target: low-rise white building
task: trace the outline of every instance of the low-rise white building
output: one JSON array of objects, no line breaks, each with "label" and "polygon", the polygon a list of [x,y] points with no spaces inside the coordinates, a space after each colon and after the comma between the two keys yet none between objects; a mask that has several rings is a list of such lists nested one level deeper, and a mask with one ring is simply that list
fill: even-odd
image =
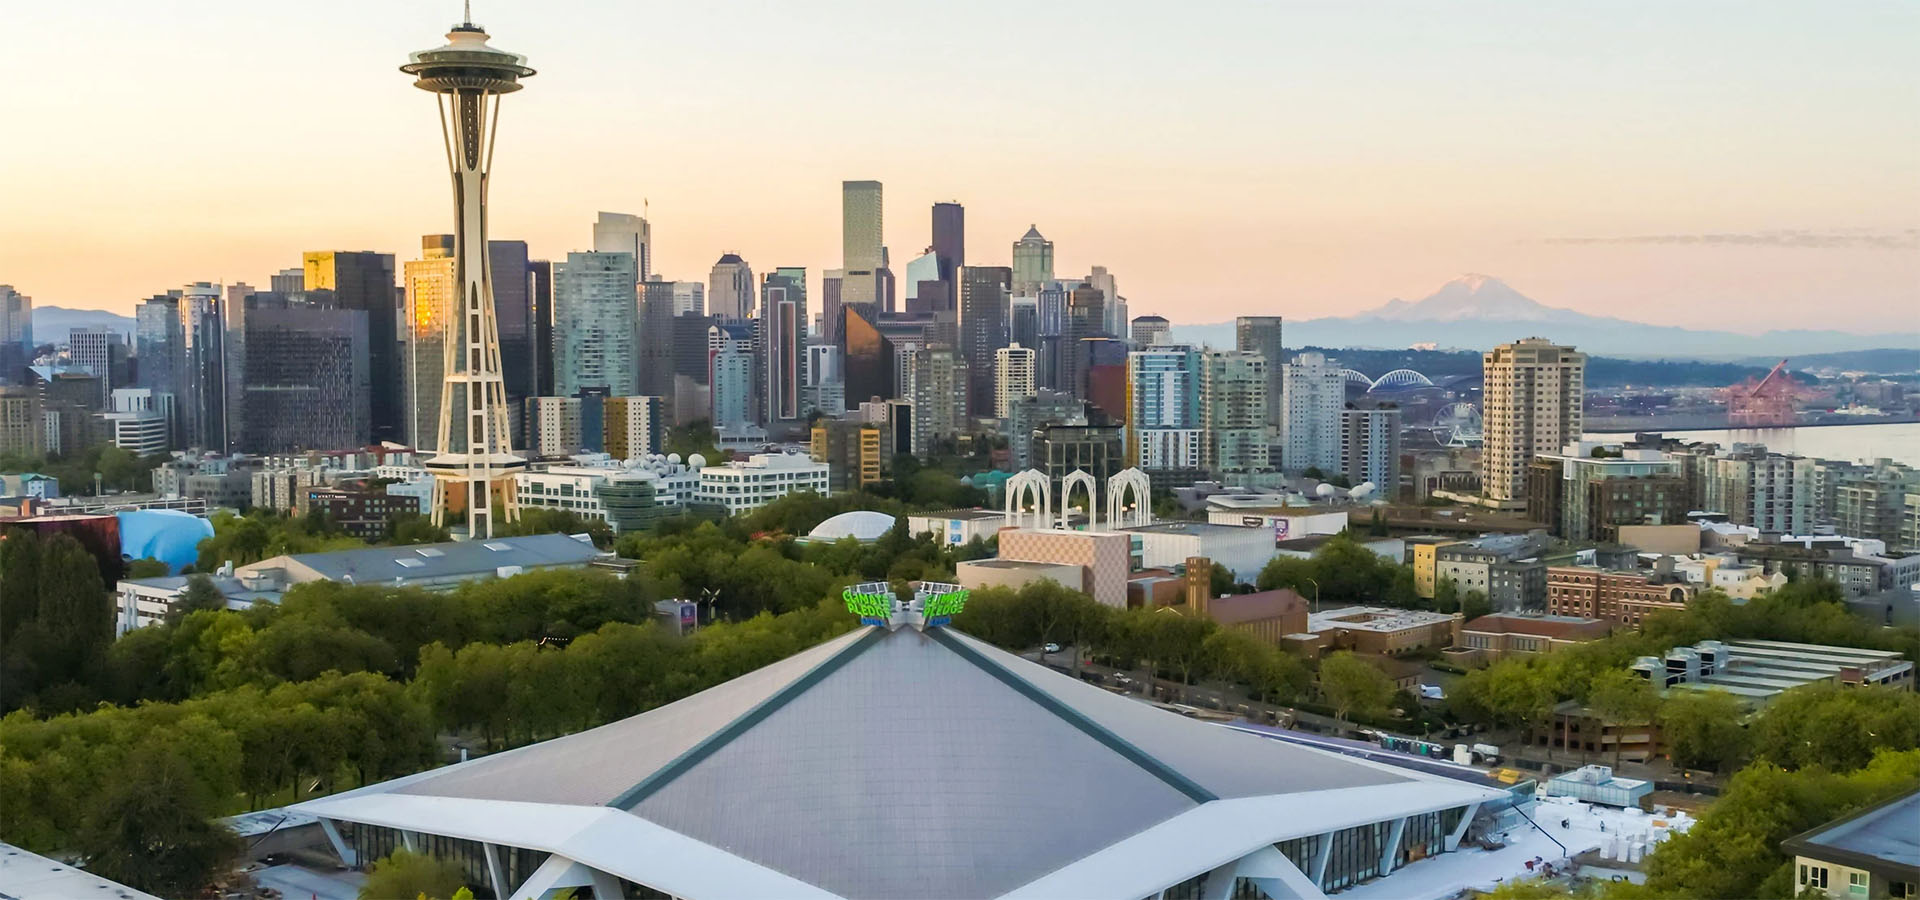
[{"label": "low-rise white building", "polygon": [[575,465],[555,466],[516,474],[516,498],[523,509],[540,508],[568,511],[587,519],[608,522],[618,533],[642,527],[664,513],[677,513],[694,500],[700,477],[697,469],[681,463],[677,454],[669,456],[652,455],[622,462],[605,453],[576,455],[570,459]]},{"label": "low-rise white building", "polygon": [[966,544],[977,538],[983,541],[993,538],[1007,523],[1005,513],[997,510],[975,509],[950,509],[908,515],[909,532],[914,535],[933,534],[938,543],[955,546]]},{"label": "low-rise white building", "polygon": [[1174,521],[1121,529],[1133,539],[1139,568],[1171,568],[1182,565],[1191,557],[1205,557],[1226,567],[1238,582],[1249,583],[1256,581],[1261,570],[1276,554],[1273,532],[1265,527]]},{"label": "low-rise white building", "polygon": [[1268,528],[1270,540],[1275,543],[1308,536],[1337,534],[1346,529],[1349,515],[1346,510],[1328,511],[1323,508],[1316,512],[1313,508],[1232,507],[1224,508],[1209,505],[1208,522],[1219,525]]},{"label": "low-rise white building", "polygon": [[701,468],[695,502],[723,507],[732,515],[756,509],[793,491],[812,491],[824,495],[830,492],[828,481],[829,465],[800,454],[757,454],[746,460]]}]

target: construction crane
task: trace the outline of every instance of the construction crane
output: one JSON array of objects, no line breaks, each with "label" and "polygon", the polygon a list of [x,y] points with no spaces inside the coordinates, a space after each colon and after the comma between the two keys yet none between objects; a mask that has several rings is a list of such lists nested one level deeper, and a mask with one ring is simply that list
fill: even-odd
[{"label": "construction crane", "polygon": [[1740,428],[1781,427],[1797,424],[1796,404],[1799,398],[1799,390],[1785,370],[1788,360],[1782,359],[1764,377],[1757,380],[1750,379],[1728,389],[1728,421],[1730,427]]}]

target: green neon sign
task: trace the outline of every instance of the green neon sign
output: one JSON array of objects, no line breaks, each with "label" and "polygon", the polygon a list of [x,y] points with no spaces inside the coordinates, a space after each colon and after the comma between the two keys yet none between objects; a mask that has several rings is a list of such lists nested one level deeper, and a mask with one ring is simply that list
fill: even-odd
[{"label": "green neon sign", "polygon": [[923,614],[929,620],[941,617],[950,617],[961,612],[968,597],[968,591],[963,589],[931,595],[924,601]]},{"label": "green neon sign", "polygon": [[882,593],[862,592],[850,587],[843,594],[848,611],[864,619],[872,619],[887,620],[891,618],[894,599],[891,593]]}]

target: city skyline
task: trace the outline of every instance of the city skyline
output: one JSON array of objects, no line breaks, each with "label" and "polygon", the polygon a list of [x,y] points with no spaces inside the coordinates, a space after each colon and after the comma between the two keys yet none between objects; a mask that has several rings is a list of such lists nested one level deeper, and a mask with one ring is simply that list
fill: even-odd
[{"label": "city skyline", "polygon": [[[1268,313],[1300,318],[1352,314],[1395,297],[1417,298],[1460,271],[1490,271],[1552,306],[1668,324],[1721,325],[1869,329],[1912,306],[1920,265],[1912,210],[1920,205],[1920,165],[1908,158],[1920,126],[1913,99],[1915,63],[1898,54],[1920,11],[1881,6],[1665,10],[1661,16],[1471,5],[1440,11],[1248,8],[1233,27],[1141,13],[1105,18],[1070,4],[1034,11],[1020,41],[997,39],[1000,17],[984,13],[921,29],[932,12],[845,6],[812,18],[787,9],[647,11],[594,4],[556,10],[484,5],[473,14],[512,51],[551,60],[542,97],[509,110],[492,230],[548,260],[590,248],[596,211],[649,212],[658,272],[694,282],[727,250],[763,271],[787,264],[824,272],[840,261],[840,181],[872,179],[887,185],[886,242],[897,270],[931,242],[927,209],[938,200],[965,204],[972,265],[1004,265],[1029,224],[1057,243],[1059,274],[1106,266],[1124,280],[1132,312],[1200,323]],[[4,170],[35,175],[9,185],[12,214],[0,226],[0,277],[42,305],[130,312],[140,298],[193,280],[262,281],[309,250],[334,249],[406,254],[422,234],[444,231],[438,161],[410,150],[436,138],[417,98],[387,79],[408,35],[444,31],[458,9],[363,3],[315,17],[290,10],[229,15],[126,4],[113,15],[34,7],[16,16],[27,65],[53,67],[83,38],[107,60],[52,98],[18,91],[0,100],[0,117],[41,138],[0,148]],[[847,29],[875,38],[869,59],[784,66],[772,81],[753,49]],[[221,47],[227,66],[142,68],[143,92],[121,90],[133,69],[104,50],[157,38]],[[931,92],[956,114],[848,143],[843,119],[907,105]],[[720,118],[782,114],[808,111],[780,144],[709,141]],[[137,129],[162,134],[210,108],[218,140],[155,141],[130,165],[117,145]],[[743,48],[731,69],[693,54],[718,29]],[[866,84],[872,104],[829,109],[815,99]],[[645,29],[648,54],[621,53],[617,36]],[[1100,53],[1027,53],[1071,38]],[[116,266],[88,265],[104,243],[118,249]],[[329,120],[314,110],[346,99]]]}]

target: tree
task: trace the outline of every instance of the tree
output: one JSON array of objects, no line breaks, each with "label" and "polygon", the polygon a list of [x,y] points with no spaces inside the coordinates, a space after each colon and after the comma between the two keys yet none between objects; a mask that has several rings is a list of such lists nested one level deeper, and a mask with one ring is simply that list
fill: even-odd
[{"label": "tree", "polygon": [[1882,751],[1867,768],[1841,776],[1816,767],[1793,773],[1763,762],[1750,765],[1733,776],[1721,796],[1690,830],[1672,835],[1655,849],[1646,862],[1647,880],[1643,890],[1619,893],[1621,897],[1739,898],[1793,895],[1792,860],[1777,850],[1783,839],[1878,801],[1920,787],[1920,749],[1902,751]]},{"label": "tree", "polygon": [[1664,742],[1675,762],[1683,766],[1720,771],[1745,757],[1749,739],[1741,722],[1743,710],[1739,700],[1726,690],[1676,691],[1660,704],[1657,717]]},{"label": "tree", "polygon": [[451,862],[397,848],[393,853],[375,863],[358,895],[361,900],[407,900],[423,896],[433,900],[452,900],[456,893],[465,889],[464,874],[460,867]]},{"label": "tree", "polygon": [[177,621],[194,612],[223,610],[227,608],[226,598],[207,574],[195,574],[190,576],[180,598],[172,605],[167,614],[167,621]]},{"label": "tree", "polygon": [[1450,578],[1442,577],[1437,579],[1434,600],[1434,608],[1437,612],[1450,613],[1460,611],[1460,601],[1458,588],[1456,582]]},{"label": "tree", "polygon": [[1388,707],[1394,692],[1393,682],[1379,668],[1348,651],[1339,651],[1322,661],[1319,673],[1320,689],[1323,696],[1334,709],[1336,720],[1345,723],[1350,714],[1357,711],[1368,714],[1378,714]]},{"label": "tree", "polygon": [[[1608,669],[1594,679],[1587,706],[1611,726],[1652,724],[1661,702],[1650,682],[1630,670],[1620,669]],[[1614,758],[1617,765],[1622,742],[1616,737],[1614,744]]]},{"label": "tree", "polygon": [[1867,765],[1879,749],[1920,747],[1920,695],[1904,690],[1866,690],[1831,684],[1818,684],[1788,690],[1770,702],[1752,728],[1754,755],[1790,769],[1818,766],[1841,772],[1851,771]]},{"label": "tree", "polygon": [[152,558],[144,558],[129,561],[126,578],[133,579],[164,577],[171,574],[171,570],[167,563]]},{"label": "tree", "polygon": [[91,802],[76,845],[92,873],[161,896],[195,896],[211,882],[241,849],[237,837],[211,819],[215,811],[206,790],[186,760],[164,745],[144,744],[136,747]]},{"label": "tree", "polygon": [[1461,599],[1461,611],[1464,621],[1470,621],[1492,613],[1492,606],[1486,594],[1478,590],[1469,590]]}]

